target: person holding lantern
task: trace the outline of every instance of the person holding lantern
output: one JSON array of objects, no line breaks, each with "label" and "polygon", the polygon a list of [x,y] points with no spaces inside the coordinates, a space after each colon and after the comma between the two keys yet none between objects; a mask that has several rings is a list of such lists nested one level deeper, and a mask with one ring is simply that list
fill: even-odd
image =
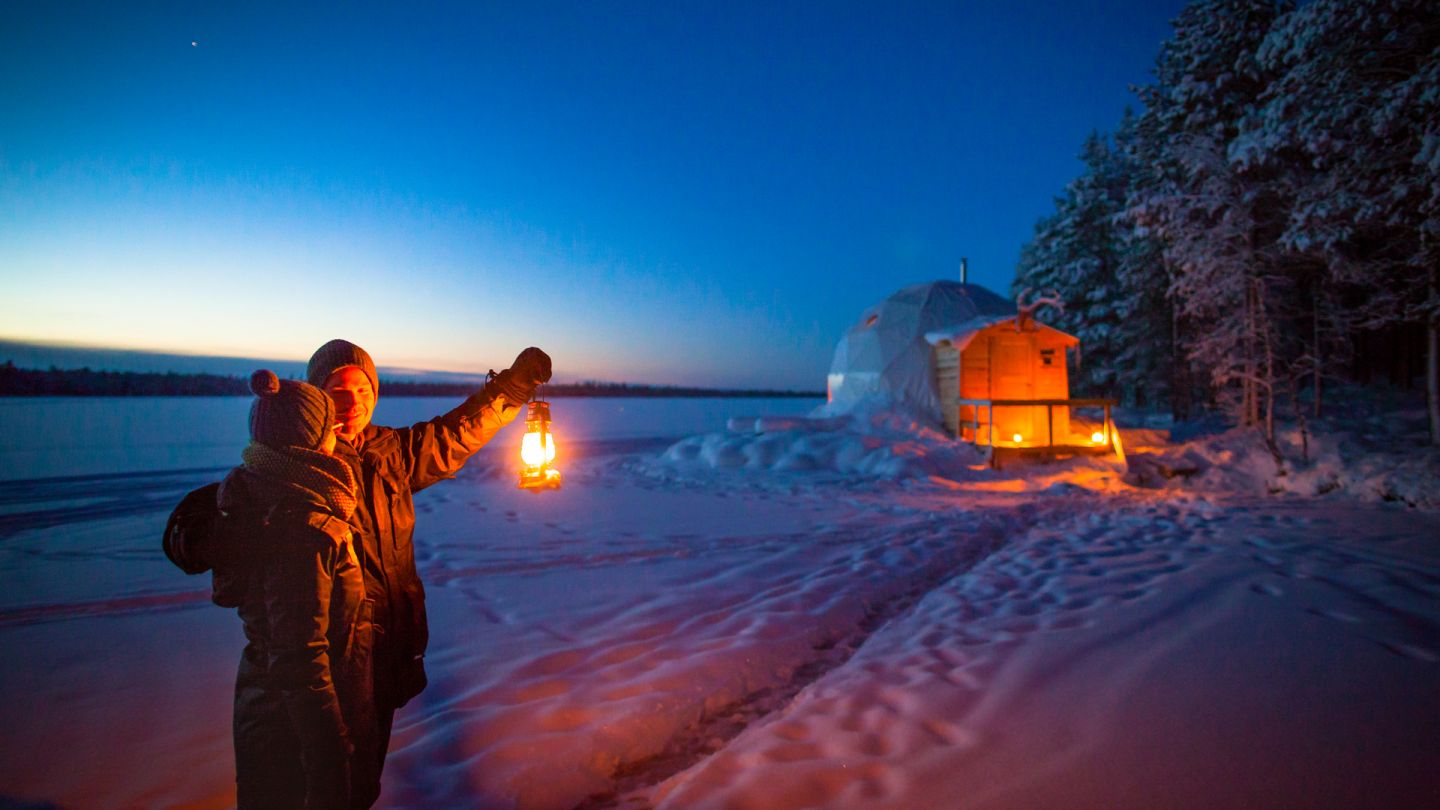
[{"label": "person holding lantern", "polygon": [[357,792],[351,805],[366,808],[376,801],[395,711],[426,688],[424,656],[429,639],[424,589],[417,571],[412,541],[415,521],[413,493],[452,476],[503,427],[516,418],[539,385],[551,379],[551,359],[534,346],[521,352],[510,368],[493,375],[483,388],[448,413],[403,429],[370,424],[378,394],[378,377],[370,353],[350,342],[336,338],[317,349],[308,362],[306,379],[331,397],[338,419],[336,457],[348,465],[358,484],[358,504],[352,521],[361,540],[357,546],[374,624],[373,684],[376,741],[363,747],[375,753],[365,761],[355,760]]}]

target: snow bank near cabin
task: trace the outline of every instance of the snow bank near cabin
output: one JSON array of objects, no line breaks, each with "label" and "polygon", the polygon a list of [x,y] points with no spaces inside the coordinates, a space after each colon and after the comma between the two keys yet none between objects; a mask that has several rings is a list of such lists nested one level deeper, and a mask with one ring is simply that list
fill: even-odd
[{"label": "snow bank near cabin", "polygon": [[[1440,509],[1440,450],[1424,445],[1423,416],[1392,411],[1340,422],[1324,421],[1304,432],[1293,426],[1279,429],[1274,452],[1256,429],[1224,428],[1202,422],[1179,426],[1202,434],[1181,442],[1140,414],[1116,414],[1126,458],[1125,484],[1151,489],[1181,489],[1213,493],[1347,497],[1368,502],[1398,502],[1417,508]],[[1015,484],[1014,491],[1032,491],[1116,467],[1114,456],[1053,460],[1044,464],[1045,473],[1019,470],[1004,473],[991,469],[983,451],[931,426],[922,415],[903,409],[886,409],[874,404],[846,415],[772,416],[730,418],[727,432],[691,436],[674,443],[661,456],[658,463],[673,470],[705,476],[723,470],[778,472],[793,471],[873,479],[941,479],[971,487],[980,481]]]},{"label": "snow bank near cabin", "polygon": [[775,417],[731,418],[727,432],[692,436],[671,445],[662,456],[663,462],[677,467],[785,471],[814,471],[890,479],[933,477],[959,478],[987,463],[983,455],[970,445],[956,442],[952,437],[929,426],[921,417],[900,412],[875,410],[834,417]]},{"label": "snow bank near cabin", "polygon": [[1319,432],[1304,433],[1293,427],[1277,432],[1278,459],[1257,430],[1238,428],[1171,446],[1130,449],[1128,483],[1146,488],[1183,488],[1211,492],[1349,497],[1365,501],[1401,502],[1417,508],[1440,509],[1440,451],[1402,441],[1377,442],[1373,434],[1324,428]]}]

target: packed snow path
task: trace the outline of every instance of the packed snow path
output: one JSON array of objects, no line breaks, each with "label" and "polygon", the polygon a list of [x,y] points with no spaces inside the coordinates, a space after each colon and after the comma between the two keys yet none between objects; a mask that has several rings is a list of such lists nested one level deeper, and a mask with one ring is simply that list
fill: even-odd
[{"label": "packed snow path", "polygon": [[[666,478],[621,456],[570,469],[565,490],[533,497],[482,465],[419,496],[418,542],[432,618],[431,687],[398,717],[383,807],[814,807],[1235,806],[1431,806],[1440,794],[1440,520],[1415,510],[1302,500],[1232,502],[1049,486],[1026,493],[785,474]],[[0,484],[1,654],[4,658],[0,800],[76,807],[225,806],[233,801],[228,702],[242,637],[234,614],[207,604],[201,578],[185,578],[163,561],[156,538],[169,504],[215,473],[202,470]]]}]

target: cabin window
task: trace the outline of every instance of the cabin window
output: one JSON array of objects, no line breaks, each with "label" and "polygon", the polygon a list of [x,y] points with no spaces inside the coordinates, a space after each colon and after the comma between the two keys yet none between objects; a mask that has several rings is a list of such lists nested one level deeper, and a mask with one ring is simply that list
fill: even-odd
[{"label": "cabin window", "polygon": [[1053,366],[1055,358],[1055,349],[1042,349],[1040,352],[1041,359],[1044,366]]}]

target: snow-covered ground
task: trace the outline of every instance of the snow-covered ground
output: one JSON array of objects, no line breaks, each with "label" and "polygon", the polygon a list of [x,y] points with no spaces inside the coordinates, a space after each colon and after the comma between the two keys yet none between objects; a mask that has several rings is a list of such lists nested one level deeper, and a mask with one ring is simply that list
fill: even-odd
[{"label": "snow-covered ground", "polygon": [[[1360,497],[1259,496],[1218,486],[1131,487],[1117,461],[1100,460],[991,471],[970,453],[898,421],[863,427],[737,417],[802,413],[811,403],[556,402],[566,488],[537,495],[514,490],[507,433],[460,475],[419,495],[417,543],[431,611],[430,688],[398,715],[382,807],[602,808],[999,807],[1440,807],[1440,517],[1428,510]],[[0,807],[223,807],[234,801],[228,713],[241,632],[233,613],[209,605],[204,578],[185,578],[162,558],[157,535],[177,496],[211,478],[245,437],[240,399],[167,414],[206,438],[178,448],[138,413],[111,440],[143,451],[104,450],[104,439],[76,443],[72,469],[38,437],[49,417],[28,413],[24,438],[0,406],[0,661]],[[396,400],[381,421],[400,422],[439,410],[437,402]],[[220,439],[203,426],[234,418],[240,426]]]}]

